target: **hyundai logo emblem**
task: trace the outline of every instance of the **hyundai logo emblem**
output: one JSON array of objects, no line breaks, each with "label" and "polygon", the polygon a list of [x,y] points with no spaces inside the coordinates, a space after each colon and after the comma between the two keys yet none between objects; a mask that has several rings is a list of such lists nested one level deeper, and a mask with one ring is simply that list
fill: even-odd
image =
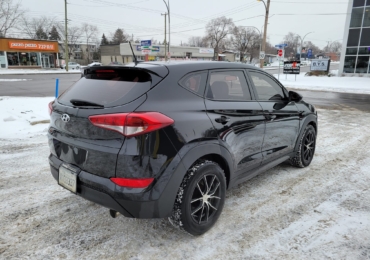
[{"label": "hyundai logo emblem", "polygon": [[63,114],[61,117],[62,121],[65,122],[69,122],[70,120],[70,118],[68,114]]}]

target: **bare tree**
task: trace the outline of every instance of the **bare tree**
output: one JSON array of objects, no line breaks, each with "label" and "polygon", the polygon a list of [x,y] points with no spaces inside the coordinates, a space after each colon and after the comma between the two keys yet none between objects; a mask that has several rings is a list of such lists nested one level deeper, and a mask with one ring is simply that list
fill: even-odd
[{"label": "bare tree", "polygon": [[56,23],[56,18],[54,17],[50,17],[42,16],[38,18],[30,18],[23,16],[20,22],[20,29],[31,39],[38,39],[40,38],[38,34],[40,34],[38,32],[42,31],[47,34],[48,36],[51,31],[53,27]]},{"label": "bare tree", "polygon": [[331,52],[336,53],[341,52],[342,46],[341,42],[335,41],[329,44],[324,49],[325,52]]},{"label": "bare tree", "polygon": [[0,0],[0,37],[6,37],[7,32],[11,29],[16,27],[16,23],[22,16],[25,12],[26,11],[21,8],[21,2],[17,2],[13,3],[13,0]]},{"label": "bare tree", "polygon": [[289,55],[287,56],[295,57],[298,50],[298,46],[300,43],[299,38],[296,33],[290,32],[284,37],[284,43],[289,44],[287,45],[289,46],[285,47],[285,52]]},{"label": "bare tree", "polygon": [[261,37],[256,31],[251,28],[247,28],[242,26],[235,26],[232,31],[232,34],[231,41],[235,49],[239,51],[241,60],[244,60],[246,55],[249,54],[250,58],[250,61],[257,55],[260,48],[261,41]]},{"label": "bare tree", "polygon": [[87,62],[90,63],[90,49],[89,42],[95,41],[97,37],[98,30],[97,26],[84,23],[83,25],[82,23],[81,31],[85,38],[87,47]]},{"label": "bare tree", "polygon": [[214,49],[215,57],[214,55],[215,60],[217,56],[216,56],[219,52],[220,45],[221,41],[225,39],[234,26],[234,25],[231,18],[229,19],[224,16],[221,17],[217,18],[216,18],[210,21],[206,26],[206,33],[211,45]]},{"label": "bare tree", "polygon": [[74,26],[72,26],[68,27],[68,39],[67,37],[68,50],[65,49],[65,29],[64,25],[62,25],[58,24],[57,27],[59,34],[61,38],[62,42],[60,45],[61,48],[65,54],[68,53],[69,58],[73,52],[77,49],[76,46],[80,39],[82,35],[82,33],[81,28]]},{"label": "bare tree", "polygon": [[195,47],[204,47],[202,43],[202,37],[200,36],[193,36],[189,38],[188,42],[190,46]]}]

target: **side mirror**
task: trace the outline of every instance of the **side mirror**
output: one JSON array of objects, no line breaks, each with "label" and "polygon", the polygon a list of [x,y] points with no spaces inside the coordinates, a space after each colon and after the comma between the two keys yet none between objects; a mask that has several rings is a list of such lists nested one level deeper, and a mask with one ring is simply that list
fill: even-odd
[{"label": "side mirror", "polygon": [[289,91],[289,101],[291,101],[298,102],[302,100],[304,98],[298,93],[293,91]]}]

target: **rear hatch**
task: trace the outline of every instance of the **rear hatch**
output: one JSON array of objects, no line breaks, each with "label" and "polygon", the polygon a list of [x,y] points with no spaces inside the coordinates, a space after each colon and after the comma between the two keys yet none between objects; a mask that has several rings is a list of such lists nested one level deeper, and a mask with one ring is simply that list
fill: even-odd
[{"label": "rear hatch", "polygon": [[[84,76],[61,95],[51,106],[51,118],[48,138],[51,153],[64,162],[77,166],[83,170],[96,175],[109,178],[115,176],[117,156],[125,140],[125,136],[117,128],[105,129],[99,122],[101,115],[124,115],[134,111],[146,100],[146,93],[163,79],[168,73],[166,66],[154,65],[150,71],[150,66],[146,65],[141,67],[96,67],[85,70]],[[114,121],[115,117],[109,118]],[[94,117],[98,119],[93,121]]]}]

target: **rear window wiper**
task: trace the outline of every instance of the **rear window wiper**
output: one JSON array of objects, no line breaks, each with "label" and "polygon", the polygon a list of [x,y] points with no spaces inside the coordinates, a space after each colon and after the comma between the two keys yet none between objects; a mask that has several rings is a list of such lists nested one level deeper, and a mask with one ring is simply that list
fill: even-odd
[{"label": "rear window wiper", "polygon": [[87,106],[100,107],[104,108],[104,105],[99,104],[88,101],[76,99],[71,99],[70,102],[71,103],[76,106]]}]

